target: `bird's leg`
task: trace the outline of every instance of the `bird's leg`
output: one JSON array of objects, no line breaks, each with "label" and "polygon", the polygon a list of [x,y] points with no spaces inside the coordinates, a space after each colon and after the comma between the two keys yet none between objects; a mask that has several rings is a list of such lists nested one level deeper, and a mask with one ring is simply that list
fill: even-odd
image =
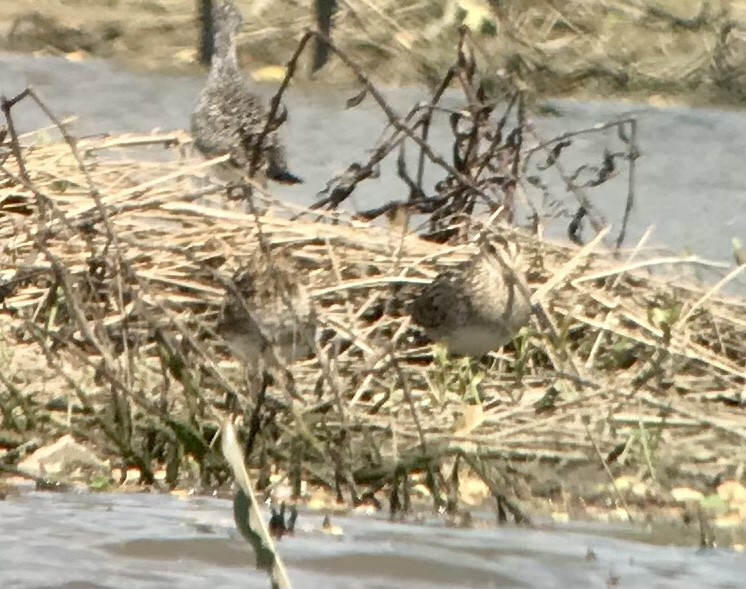
[{"label": "bird's leg", "polygon": [[482,405],[482,395],[480,391],[480,382],[484,379],[485,373],[480,359],[468,357],[466,364],[464,377],[462,385],[464,388],[464,400],[466,404],[475,405]]}]

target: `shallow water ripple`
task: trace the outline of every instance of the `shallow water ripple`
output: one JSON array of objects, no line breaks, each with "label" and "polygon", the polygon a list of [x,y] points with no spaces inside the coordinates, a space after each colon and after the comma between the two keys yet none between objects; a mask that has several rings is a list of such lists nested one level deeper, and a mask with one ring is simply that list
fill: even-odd
[{"label": "shallow water ripple", "polygon": [[[322,518],[316,514],[301,514],[298,534],[279,543],[297,589],[374,589],[406,586],[411,589],[436,589],[452,587],[536,589],[605,588],[616,577],[620,587],[646,589],[739,589],[745,586],[746,558],[731,551],[698,552],[692,548],[657,546],[606,535],[610,529],[570,528],[532,530],[509,528],[468,530],[397,524],[366,517],[336,518],[346,533],[341,539],[317,534],[305,528],[318,528]],[[230,501],[206,498],[183,499],[143,494],[121,495],[31,494],[0,502],[0,586],[4,589],[150,589],[176,587],[195,589],[266,589],[267,577],[256,571],[247,545],[234,531]],[[591,563],[585,559],[590,547],[598,558]],[[617,530],[629,537],[634,530]]]}]

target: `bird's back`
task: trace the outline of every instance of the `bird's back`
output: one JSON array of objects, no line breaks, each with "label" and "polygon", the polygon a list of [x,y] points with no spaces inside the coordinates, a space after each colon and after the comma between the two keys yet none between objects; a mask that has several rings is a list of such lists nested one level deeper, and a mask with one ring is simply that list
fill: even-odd
[{"label": "bird's back", "polygon": [[191,128],[196,147],[207,157],[214,157],[228,153],[237,165],[247,165],[250,156],[247,152],[251,145],[251,138],[259,135],[265,122],[265,110],[261,101],[251,90],[243,79],[225,75],[209,81],[201,93],[191,119]]},{"label": "bird's back", "polygon": [[312,344],[315,334],[315,312],[309,296],[304,286],[296,280],[297,274],[287,263],[279,258],[268,264],[258,258],[248,266],[239,270],[234,278],[239,298],[234,293],[227,296],[216,332],[223,337],[236,357],[245,362],[255,362],[269,347],[274,346],[283,361],[291,361],[305,356],[312,351]]},{"label": "bird's back", "polygon": [[529,320],[531,306],[528,296],[528,288],[523,277],[495,252],[490,250],[481,252],[469,261],[458,268],[444,272],[437,276],[432,283],[424,288],[412,304],[412,319],[421,326],[432,340],[444,342],[451,353],[475,356],[481,356],[508,343]]}]

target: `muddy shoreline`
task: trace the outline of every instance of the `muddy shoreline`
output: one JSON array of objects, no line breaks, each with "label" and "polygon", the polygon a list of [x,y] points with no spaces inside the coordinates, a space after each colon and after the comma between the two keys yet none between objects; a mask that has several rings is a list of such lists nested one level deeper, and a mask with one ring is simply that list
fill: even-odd
[{"label": "muddy shoreline", "polygon": [[[380,510],[414,521],[438,512],[447,525],[468,525],[471,510],[504,510],[507,520],[551,518],[555,521],[646,522],[660,526],[680,525],[687,543],[737,547],[745,544],[746,493],[739,464],[743,412],[739,394],[742,387],[742,301],[714,298],[691,321],[692,340],[677,326],[671,343],[665,333],[704,291],[671,290],[670,283],[638,274],[623,281],[617,291],[606,291],[603,281],[582,280],[583,275],[615,274],[618,263],[606,252],[565,280],[547,308],[558,315],[555,323],[573,321],[564,343],[527,331],[478,376],[457,360],[425,357],[414,333],[401,341],[408,385],[416,396],[411,415],[396,376],[381,374],[367,386],[355,347],[336,354],[334,382],[345,383],[335,392],[324,384],[323,354],[292,365],[302,393],[302,412],[274,385],[261,412],[242,367],[207,330],[220,304],[221,285],[189,256],[186,261],[160,243],[202,244],[201,259],[217,261],[256,250],[249,217],[218,209],[174,210],[180,222],[162,224],[177,233],[139,239],[139,223],[130,226],[126,216],[156,209],[168,221],[168,210],[153,208],[152,203],[176,202],[190,191],[186,182],[198,162],[173,149],[175,159],[156,168],[146,158],[115,166],[88,163],[92,179],[108,197],[125,194],[128,208],[115,219],[140,279],[126,286],[126,300],[139,301],[127,311],[127,327],[106,293],[119,287],[110,273],[87,295],[89,250],[76,232],[55,234],[50,254],[83,294],[72,314],[48,272],[8,274],[6,309],[0,317],[0,397],[3,424],[0,433],[0,494],[13,495],[15,488],[80,489],[103,492],[225,493],[228,477],[214,438],[223,414],[236,402],[243,406],[242,434],[246,440],[255,417],[264,421],[250,462],[262,490],[323,511]],[[360,290],[360,262],[351,262],[335,290],[329,260],[363,260],[372,293],[358,293],[354,305],[391,297],[385,284],[374,279],[400,267],[378,250],[391,242],[372,229],[320,223],[287,224],[269,215],[261,219],[263,239],[294,245],[313,271],[316,299],[330,326],[349,319],[337,296]],[[71,214],[91,206],[77,162],[69,156],[67,144],[33,140],[23,155],[38,192],[53,194]],[[621,307],[625,317],[622,331],[604,333],[615,341],[600,348],[578,391],[547,360],[556,348],[577,356],[574,365],[584,365],[609,316]],[[577,250],[515,233],[542,266],[532,277],[539,289]],[[13,227],[34,221],[33,194],[16,185],[22,204],[0,218],[0,230],[17,251],[9,259],[27,259],[35,243],[20,241]],[[108,312],[106,344],[82,339],[88,319]],[[473,378],[481,379],[484,412],[468,412],[462,397]],[[406,265],[427,258],[439,247],[411,235]],[[366,347],[390,341],[389,322],[405,321],[393,307],[391,317],[377,326]],[[116,150],[117,137],[82,140],[82,151]],[[45,303],[50,300],[49,327],[38,327],[31,310]],[[363,333],[376,318],[365,316],[343,333]],[[169,134],[151,141],[175,146],[189,138]],[[317,236],[326,234],[340,252],[331,258]],[[412,418],[418,415],[428,447],[421,449]],[[181,237],[177,229],[184,222],[195,231]],[[94,233],[101,249],[107,245],[103,234]]]},{"label": "muddy shoreline", "polygon": [[[378,417],[383,406],[394,421],[401,418],[398,377],[343,408],[356,407],[368,433],[347,425],[350,414],[328,424],[331,401],[317,406],[315,385],[322,381],[305,366],[298,369],[307,382],[309,412],[331,452],[345,435],[357,458],[337,457],[322,469],[312,451],[304,501],[324,509],[335,509],[340,486],[368,490],[338,508],[391,505],[397,492],[414,498],[420,510],[495,506],[495,489],[511,497],[523,512],[565,519],[684,521],[694,536],[719,545],[741,545],[746,503],[743,474],[735,458],[742,444],[735,432],[742,414],[738,377],[743,337],[735,303],[720,300],[717,314],[706,309],[692,315],[697,349],[685,331],[671,348],[671,326],[676,327],[681,309],[677,296],[694,309],[706,300],[637,279],[620,281],[618,293],[584,279],[588,291],[578,293],[569,277],[563,286],[589,316],[581,317],[558,295],[549,308],[572,327],[558,351],[539,337],[528,347],[511,349],[512,365],[534,370],[534,381],[516,399],[506,382],[492,382],[490,429],[471,441],[467,434],[449,438],[464,410],[460,405],[432,404],[433,391],[421,383],[420,398],[430,420],[431,445],[459,495],[447,495],[448,479],[426,462],[427,452],[405,459],[393,450]],[[111,331],[126,315],[92,296],[69,310],[66,297],[53,298],[60,285],[34,275],[18,278],[19,290],[7,298],[19,311],[3,317],[0,342],[15,352],[1,372],[10,376],[0,382],[3,403],[2,462],[40,485],[42,479],[102,491],[150,488],[209,491],[227,479],[211,441],[216,430],[216,412],[226,411],[228,398],[247,400],[241,376],[218,346],[207,355],[197,343],[203,325],[163,338],[159,318],[172,306],[166,297],[156,313],[148,310],[168,284],[185,284],[183,316],[215,312],[218,284],[189,258],[164,267],[166,254],[145,249],[131,258],[144,263],[141,282],[128,285],[128,296],[143,303],[130,319],[139,325],[141,339],[126,342],[142,355],[131,366],[102,360],[122,354],[115,344],[135,323]],[[112,58],[132,68],[159,71],[196,71],[196,28],[192,2],[111,2],[110,11],[100,11],[98,2],[61,2],[42,16],[29,17],[35,3],[24,0],[0,9],[6,50],[63,54],[71,59]],[[617,22],[606,22],[605,67],[579,60],[560,70],[551,65],[562,60],[561,42],[552,53],[545,43],[532,46],[485,34],[476,39],[479,63],[498,89],[508,67],[511,83],[522,83],[537,96],[616,96],[739,104],[738,55],[733,46],[716,71],[731,71],[728,84],[713,78],[713,61],[705,62],[693,79],[668,66],[646,77],[631,77],[612,54]],[[337,42],[377,80],[401,84],[432,83],[452,58],[456,24],[439,13],[434,21],[448,23],[426,43],[406,36],[403,23],[394,46],[375,41],[376,30],[368,29],[368,43],[352,42],[354,27],[343,17],[338,24]],[[280,22],[251,18],[241,46],[246,67],[261,77],[276,80],[308,17],[296,6]],[[41,140],[26,155],[39,191],[91,204],[76,166],[64,145],[50,146]],[[257,460],[267,467],[255,475],[266,486],[295,477],[297,443],[288,433],[295,424],[294,414],[279,395],[272,410],[284,421],[271,429]],[[144,210],[152,210],[151,193],[138,187],[159,178],[146,165],[133,176],[129,170],[93,166],[101,191],[115,197],[125,184]],[[599,385],[580,399],[578,391],[556,388],[565,377],[551,363],[569,351],[592,366]],[[459,479],[457,444],[495,444],[493,478],[501,487],[489,488],[476,463]],[[89,271],[78,264],[90,254],[83,246],[73,257],[68,249],[80,236],[59,234],[54,254],[79,284],[88,285]],[[96,313],[108,313],[106,350],[95,338],[85,342],[69,336],[89,320],[78,312],[84,307]],[[61,324],[54,355],[47,346],[47,332],[34,331],[29,299]],[[607,318],[619,313],[620,301],[630,304],[635,294],[638,305],[623,309],[616,344],[596,358],[594,343],[608,336]],[[671,35],[710,34],[716,27],[654,14],[648,17],[677,25]],[[9,181],[23,206],[9,213],[21,226],[36,209],[27,186]],[[541,268],[536,285],[543,285],[557,268],[543,267],[550,244],[533,243]],[[349,379],[344,395],[360,386],[354,369],[362,363],[352,356],[336,378]],[[320,78],[324,82],[350,83],[349,71],[333,62]],[[362,234],[348,244],[344,235],[330,234],[349,259],[367,236]],[[338,292],[354,292],[361,269],[351,264]],[[311,239],[300,257],[319,256],[314,272],[328,260]],[[189,188],[166,183],[163,199],[177,201]],[[414,448],[412,423],[405,419],[396,433]],[[327,297],[330,272],[316,277],[318,298]],[[370,436],[382,436],[380,452],[399,461],[370,454]],[[234,253],[256,250],[256,243],[234,243],[226,250]],[[36,243],[18,244],[15,260],[25,259]],[[411,363],[411,383],[423,379],[423,365]],[[122,288],[108,273],[98,290]],[[157,273],[163,273],[158,290],[142,289]],[[182,178],[183,174],[164,166],[162,178]],[[635,459],[619,467],[616,459],[632,450]],[[331,317],[342,307],[332,299],[325,306]],[[213,372],[217,363],[232,380],[229,384]],[[173,283],[172,268],[191,268]],[[285,228],[277,225],[277,243],[286,243]],[[219,239],[235,239],[242,234],[234,228]],[[209,250],[203,259],[218,260],[223,253]],[[645,406],[633,401],[643,384]],[[699,417],[702,408],[715,412],[710,421]],[[403,483],[396,468],[409,470],[409,480]],[[10,224],[0,222],[0,229],[15,237]],[[292,235],[291,243],[305,243],[306,235]],[[557,259],[577,254],[558,248]],[[690,380],[682,380],[682,365],[691,370]],[[292,32],[278,40],[279,25]],[[385,262],[372,276],[391,271]],[[190,170],[189,161],[168,164]],[[103,239],[95,251],[109,253]],[[202,212],[189,222],[206,223]],[[644,61],[638,52],[628,66]],[[499,437],[511,427],[517,436]],[[345,332],[370,330],[367,324]],[[669,413],[681,401],[675,420]],[[663,288],[669,297],[652,297]],[[100,355],[100,365],[85,359]],[[62,368],[50,359],[64,357]],[[576,413],[581,400],[587,414]],[[601,269],[614,275],[614,264]],[[640,378],[630,380],[632,366]],[[205,284],[189,283],[195,275]],[[47,303],[39,293],[50,292]]]},{"label": "muddy shoreline", "polygon": [[[612,98],[663,104],[723,105],[740,106],[746,104],[746,3],[735,3],[726,10],[704,9],[695,2],[643,2],[634,10],[626,3],[588,8],[587,3],[567,2],[561,15],[548,2],[538,1],[492,10],[487,2],[461,1],[423,6],[407,2],[390,4],[377,11],[353,3],[337,12],[332,36],[335,43],[379,83],[394,85],[435,84],[449,65],[458,38],[457,29],[462,22],[471,25],[478,50],[477,59],[498,90],[508,80],[519,81],[537,97]],[[110,58],[130,69],[172,73],[202,71],[197,59],[199,32],[194,0],[112,1],[103,10],[97,1],[65,0],[39,8],[35,0],[20,0],[0,6],[0,52],[65,55],[71,59]],[[267,3],[238,2],[248,22],[240,42],[242,62],[260,80],[278,81],[304,30],[312,26],[313,16],[305,5],[290,4],[280,15]],[[338,85],[354,84],[354,75],[334,57],[314,78],[315,83]],[[311,50],[300,62],[307,74]]]}]

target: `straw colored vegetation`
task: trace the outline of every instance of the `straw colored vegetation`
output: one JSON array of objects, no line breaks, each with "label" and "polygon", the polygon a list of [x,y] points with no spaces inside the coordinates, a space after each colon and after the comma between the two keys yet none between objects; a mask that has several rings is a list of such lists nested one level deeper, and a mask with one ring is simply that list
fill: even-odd
[{"label": "straw colored vegetation", "polygon": [[[533,1],[443,0],[429,2],[388,0],[352,0],[338,3],[331,37],[369,72],[388,83],[436,82],[450,62],[456,28],[464,22],[480,35],[480,56],[497,82],[505,73],[516,76],[543,95],[630,96],[649,98],[651,94],[674,95],[685,102],[743,102],[746,71],[746,2],[739,0],[617,0],[601,2],[594,0]],[[45,50],[54,53],[114,57],[141,68],[177,69],[195,65],[199,37],[196,0],[112,0],[103,11],[98,1],[65,0],[45,3],[41,12],[37,0],[18,0],[0,4],[0,19],[7,49],[14,51]],[[272,1],[237,1],[248,22],[240,44],[252,69],[284,64],[302,31],[316,25],[310,1],[285,1],[280,11]],[[316,79],[328,81],[349,80],[349,71],[334,59]]]},{"label": "straw colored vegetation", "polygon": [[[164,467],[168,486],[192,485],[190,463],[203,485],[221,484],[230,473],[212,441],[227,413],[238,414],[249,463],[260,470],[259,483],[266,484],[272,471],[284,473],[297,493],[305,480],[321,485],[354,503],[369,497],[388,501],[393,511],[407,508],[417,481],[423,481],[435,505],[458,509],[460,472],[480,476],[500,505],[522,519],[516,500],[540,495],[559,502],[574,496],[622,505],[631,499],[611,483],[626,474],[647,482],[651,499],[667,499],[670,487],[687,484],[705,489],[714,481],[741,473],[746,429],[742,398],[746,384],[746,301],[722,296],[720,290],[746,268],[651,252],[642,247],[607,249],[609,228],[592,203],[592,189],[636,165],[635,121],[625,120],[543,141],[534,138],[521,91],[491,100],[476,67],[470,35],[462,32],[457,60],[439,86],[460,85],[466,98],[463,111],[440,107],[441,92],[403,117],[394,112],[351,59],[335,46],[331,50],[354,71],[364,91],[349,101],[350,108],[370,96],[388,117],[389,125],[367,162],[357,162],[330,182],[325,196],[308,209],[279,203],[256,185],[244,211],[226,207],[226,189],[211,182],[211,167],[222,160],[203,161],[194,156],[186,133],[75,139],[32,92],[2,103],[8,128],[0,146],[0,278],[2,282],[0,401],[5,464],[15,464],[29,449],[68,432],[120,466],[137,468],[146,484]],[[508,346],[478,363],[450,357],[430,345],[410,322],[409,304],[423,283],[475,253],[474,238],[482,232],[498,232],[519,245],[534,307],[532,323]],[[248,373],[231,356],[214,329],[226,292],[237,292],[231,276],[258,253],[294,265],[314,305],[318,326],[312,354],[285,367],[271,362]],[[405,198],[352,217],[337,208],[361,182],[370,181],[377,163],[396,154]],[[624,147],[599,154],[599,163],[569,170],[561,164],[576,135],[601,134],[613,129]],[[578,246],[542,240],[539,201],[575,211],[568,230]],[[18,100],[35,100],[56,125],[17,139],[11,113]],[[444,157],[426,140],[434,112],[449,118],[454,142]],[[719,268],[725,277],[712,287],[686,280],[690,269]],[[557,172],[571,197],[570,205],[551,193],[541,174]],[[519,200],[533,210],[533,233],[512,223]],[[421,182],[423,165],[438,167],[444,179],[432,189]],[[411,171],[402,151],[405,144],[419,151],[419,163]],[[584,243],[580,227],[588,219],[595,237]]]},{"label": "straw colored vegetation", "polygon": [[[4,434],[21,445],[51,439],[67,429],[116,461],[140,467],[147,481],[159,463],[171,462],[172,484],[179,483],[178,464],[185,453],[193,454],[202,465],[204,483],[221,473],[208,446],[231,396],[239,412],[250,416],[254,401],[238,368],[211,332],[231,272],[261,246],[293,257],[307,279],[324,335],[316,356],[291,366],[297,399],[270,388],[274,416],[259,435],[262,458],[290,472],[299,467],[302,478],[364,490],[393,485],[407,473],[439,468],[445,456],[465,455],[493,478],[492,465],[548,463],[560,473],[574,465],[591,464],[621,472],[642,470],[665,481],[700,472],[704,478],[739,466],[746,430],[742,406],[746,351],[746,302],[721,298],[716,290],[681,284],[681,270],[697,260],[670,257],[646,259],[642,252],[608,253],[597,240],[583,248],[553,244],[507,228],[499,229],[523,246],[534,301],[545,315],[506,349],[481,364],[478,375],[464,361],[433,358],[404,311],[411,289],[465,258],[473,248],[436,244],[409,233],[373,226],[337,213],[322,214],[275,204],[261,216],[230,211],[217,204],[201,204],[193,180],[209,172],[209,166],[184,155],[189,139],[181,135],[92,139],[77,144],[86,166],[84,175],[67,144],[51,141],[43,130],[23,140],[29,183],[23,185],[16,163],[8,156],[3,164],[2,267],[4,294],[1,401]],[[171,161],[154,164],[148,154],[158,145],[170,145]],[[135,157],[110,157],[140,144]],[[43,221],[35,192],[48,199]],[[645,269],[655,266],[672,270],[652,277]],[[70,410],[49,413],[54,399]],[[621,445],[622,459],[608,458]]]}]

